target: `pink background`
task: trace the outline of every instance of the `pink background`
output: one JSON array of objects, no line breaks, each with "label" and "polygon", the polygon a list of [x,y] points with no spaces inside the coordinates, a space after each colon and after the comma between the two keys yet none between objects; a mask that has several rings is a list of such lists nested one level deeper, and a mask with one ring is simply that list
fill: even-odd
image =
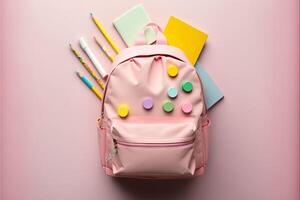
[{"label": "pink background", "polygon": [[[299,199],[299,77],[299,0],[243,0],[162,1],[154,0],[148,1],[107,1],[93,0],[77,1],[55,0],[8,0],[1,1],[0,12],[3,19],[1,27],[1,107],[2,200],[62,200],[137,199],[173,199],[230,200],[234,199],[253,200],[294,200]],[[111,34],[119,46],[125,47],[112,25],[112,20],[139,2],[142,2],[152,18],[164,27],[170,15],[174,15],[207,32],[210,36],[199,61],[215,80],[225,94],[225,99],[212,109],[209,113],[211,119],[209,167],[205,175],[197,179],[172,182],[139,181],[115,179],[105,176],[99,164],[98,146],[95,121],[99,114],[100,105],[98,100],[76,77],[74,69],[83,69],[67,48],[70,41],[78,48],[77,40],[84,35],[109,70],[109,61],[92,41],[92,36],[96,35],[104,42],[103,38],[89,18],[90,11],[94,12]]]}]

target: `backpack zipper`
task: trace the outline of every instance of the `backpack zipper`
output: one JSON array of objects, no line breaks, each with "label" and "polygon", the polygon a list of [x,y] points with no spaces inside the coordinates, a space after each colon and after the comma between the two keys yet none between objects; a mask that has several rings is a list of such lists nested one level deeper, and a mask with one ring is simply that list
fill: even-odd
[{"label": "backpack zipper", "polygon": [[107,157],[107,161],[114,159],[112,158],[118,154],[118,145],[126,146],[131,147],[145,147],[150,148],[167,147],[176,147],[183,146],[194,143],[195,139],[195,138],[192,139],[184,142],[180,142],[162,143],[143,143],[133,142],[119,141],[115,139],[113,139],[113,147],[111,151],[108,155]]},{"label": "backpack zipper", "polygon": [[193,143],[195,139],[194,139],[187,141],[183,142],[179,142],[165,143],[143,143],[133,142],[117,141],[117,145],[120,145],[132,147],[173,147],[182,146]]},{"label": "backpack zipper", "polygon": [[113,147],[111,151],[108,155],[106,159],[108,161],[112,160],[112,159],[118,152],[117,144],[117,140],[115,139],[113,139]]}]

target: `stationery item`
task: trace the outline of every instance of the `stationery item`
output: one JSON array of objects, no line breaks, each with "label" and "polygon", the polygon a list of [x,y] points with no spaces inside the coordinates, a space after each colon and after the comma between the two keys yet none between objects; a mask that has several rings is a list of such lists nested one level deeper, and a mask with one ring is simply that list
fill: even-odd
[{"label": "stationery item", "polygon": [[[139,33],[151,20],[149,16],[145,10],[142,4],[140,4],[130,9],[120,16],[113,21],[113,24],[116,29],[127,46],[133,46],[137,38]],[[156,34],[152,28],[150,29],[145,30],[146,35],[145,36],[149,42],[155,40],[156,36]]]},{"label": "stationery item", "polygon": [[208,36],[207,34],[178,19],[173,16],[171,16],[165,28],[164,33],[167,39],[169,45],[175,46],[181,49],[186,55],[190,61],[193,65],[195,64],[203,48]]},{"label": "stationery item", "polygon": [[223,99],[224,96],[222,92],[218,87],[213,80],[209,75],[203,68],[200,64],[199,61],[195,66],[197,72],[201,78],[204,90],[204,96],[207,108],[208,109],[210,108],[222,99]]},{"label": "stationery item", "polygon": [[90,13],[93,20],[97,27],[101,32],[106,39],[115,51],[118,54],[120,51],[116,44],[113,41],[104,28],[101,24],[99,20],[95,17],[94,17],[93,13]]},{"label": "stationery item", "polygon": [[101,92],[94,86],[92,84],[86,77],[80,74],[81,73],[77,71],[76,73],[79,78],[86,84],[89,89],[91,89],[94,94],[101,100],[103,99],[103,96]]},{"label": "stationery item", "polygon": [[73,53],[78,59],[89,73],[95,80],[102,89],[106,88],[105,87],[105,85],[102,81],[96,74],[94,70],[86,63],[79,53],[79,52],[74,49],[71,44],[69,44],[70,48]]},{"label": "stationery item", "polygon": [[114,57],[105,46],[101,44],[99,40],[94,36],[94,38],[99,47],[100,47],[108,58],[113,62],[114,61]]},{"label": "stationery item", "polygon": [[88,46],[86,42],[82,36],[79,41],[80,43],[81,48],[83,49],[94,65],[102,77],[103,78],[104,78],[108,75],[107,73],[94,54]]}]

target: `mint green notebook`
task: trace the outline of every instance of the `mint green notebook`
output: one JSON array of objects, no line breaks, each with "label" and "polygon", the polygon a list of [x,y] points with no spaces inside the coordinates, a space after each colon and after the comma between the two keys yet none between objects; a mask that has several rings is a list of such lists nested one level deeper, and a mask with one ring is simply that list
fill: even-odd
[{"label": "mint green notebook", "polygon": [[[133,45],[135,42],[139,33],[151,20],[145,9],[142,4],[140,4],[130,9],[114,20],[113,23],[114,26],[124,41],[129,47]],[[149,31],[145,34],[147,34],[147,38],[151,38],[155,37],[155,32],[153,31],[149,32]]]}]

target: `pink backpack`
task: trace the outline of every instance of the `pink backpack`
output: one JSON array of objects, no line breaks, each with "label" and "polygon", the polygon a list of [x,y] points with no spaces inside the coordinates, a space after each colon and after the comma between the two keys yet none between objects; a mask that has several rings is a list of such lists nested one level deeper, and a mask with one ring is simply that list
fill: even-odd
[{"label": "pink backpack", "polygon": [[183,52],[177,48],[168,46],[160,28],[151,22],[147,27],[151,26],[156,33],[156,40],[150,45],[146,44],[145,37],[141,37],[136,46],[125,49],[119,54],[115,60],[105,88],[101,116],[99,121],[100,150],[102,167],[108,175],[121,177],[165,179],[185,178],[202,175],[207,164],[208,142],[208,133],[209,121],[207,117],[202,85],[194,67],[187,59]]}]

